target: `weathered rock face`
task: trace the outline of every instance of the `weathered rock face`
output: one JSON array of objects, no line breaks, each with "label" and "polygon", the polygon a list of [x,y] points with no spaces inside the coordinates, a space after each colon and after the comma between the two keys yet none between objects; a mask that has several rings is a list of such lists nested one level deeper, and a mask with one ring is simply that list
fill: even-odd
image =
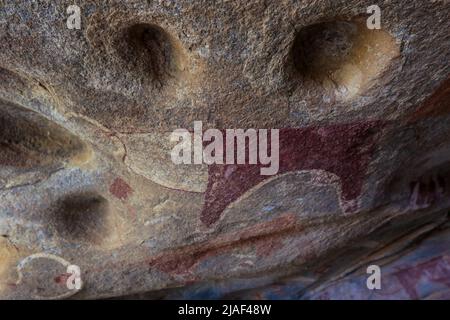
[{"label": "weathered rock face", "polygon": [[[427,1],[316,1],[79,1],[82,29],[70,29],[66,26],[68,1],[0,1],[0,298],[102,298],[147,293],[144,297],[351,298],[450,298],[450,240],[448,217],[450,201],[450,6],[447,0]],[[177,165],[172,162],[170,134],[177,128],[193,129],[193,121],[202,121],[204,128],[279,129],[279,172],[273,176],[260,175],[260,165]],[[378,264],[386,271],[382,290],[374,293],[366,288],[366,266]],[[366,27],[367,7],[375,3],[381,7],[382,30],[370,30]],[[83,282],[81,290],[67,289],[67,265],[79,265]]]}]

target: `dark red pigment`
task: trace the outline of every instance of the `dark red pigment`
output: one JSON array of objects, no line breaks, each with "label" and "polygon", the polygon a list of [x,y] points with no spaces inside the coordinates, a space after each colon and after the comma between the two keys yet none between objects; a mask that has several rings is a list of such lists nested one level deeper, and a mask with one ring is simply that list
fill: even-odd
[{"label": "dark red pigment", "polygon": [[[357,198],[360,194],[368,165],[375,146],[375,135],[384,124],[380,121],[367,121],[369,122],[318,127],[294,128],[288,128],[280,129],[279,135],[280,153],[280,165],[278,174],[294,171],[303,170],[321,169],[335,174],[340,177],[342,184],[342,200],[352,200]],[[260,175],[261,164],[251,165],[215,165],[209,165],[209,179],[205,197],[205,203],[201,215],[201,220],[206,226],[210,226],[219,220],[221,214],[226,207],[237,199],[244,193],[259,183],[271,177]],[[346,208],[351,212],[358,208]]]},{"label": "dark red pigment", "polygon": [[450,114],[450,77],[447,80],[443,82],[437,90],[429,97],[425,101],[409,118],[409,122],[414,122],[424,118],[443,116]]},{"label": "dark red pigment", "polygon": [[109,190],[112,195],[121,200],[127,200],[132,194],[134,190],[122,179],[117,177],[111,185]]},{"label": "dark red pigment", "polygon": [[66,284],[68,280],[72,274],[70,273],[63,273],[65,274],[61,274],[54,278],[55,283],[62,285],[66,285]]}]

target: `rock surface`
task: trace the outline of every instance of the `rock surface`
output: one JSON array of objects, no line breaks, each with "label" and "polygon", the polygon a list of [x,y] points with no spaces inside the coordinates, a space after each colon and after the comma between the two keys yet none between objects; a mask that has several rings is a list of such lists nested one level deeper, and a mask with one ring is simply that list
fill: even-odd
[{"label": "rock surface", "polygon": [[[450,181],[450,5],[447,0],[425,1],[298,0],[266,1],[143,1],[77,1],[81,14],[81,30],[66,27],[68,1],[0,1],[0,298],[107,298],[125,296],[147,298],[300,298],[305,299],[450,298],[450,235],[449,231]],[[170,159],[170,133],[177,128],[193,129],[193,121],[202,121],[204,128],[280,129],[280,170],[276,176],[261,176],[256,165],[175,165]],[[366,266],[373,264],[383,266],[383,290],[373,292],[366,288]],[[381,7],[382,30],[366,29],[367,7],[375,3]],[[81,290],[67,289],[67,265],[79,265],[83,282]]]}]

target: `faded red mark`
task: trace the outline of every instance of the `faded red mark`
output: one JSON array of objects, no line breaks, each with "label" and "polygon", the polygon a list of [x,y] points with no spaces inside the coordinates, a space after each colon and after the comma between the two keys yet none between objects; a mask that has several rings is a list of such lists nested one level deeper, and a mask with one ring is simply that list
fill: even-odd
[{"label": "faded red mark", "polygon": [[135,220],[137,216],[137,214],[136,210],[133,206],[126,204],[126,208],[132,219]]},{"label": "faded red mark", "polygon": [[195,267],[198,263],[207,258],[215,255],[215,250],[206,250],[197,252],[182,254],[178,256],[164,256],[157,260],[151,261],[149,264],[150,267],[154,267],[163,272],[172,274],[176,274],[180,275],[189,273],[189,271]]},{"label": "faded red mark", "polygon": [[59,284],[60,285],[66,285],[68,280],[72,274],[68,273],[63,273],[65,274],[58,275],[58,276],[54,278],[55,283]]},{"label": "faded red mark", "polygon": [[198,280],[193,272],[198,265],[206,259],[235,250],[239,250],[246,246],[253,246],[260,241],[265,241],[272,237],[279,239],[283,238],[285,243],[294,234],[301,232],[303,228],[297,224],[296,214],[286,213],[272,220],[256,224],[242,229],[236,232],[230,233],[213,238],[203,243],[184,247],[177,250],[165,252],[149,257],[135,261],[124,260],[112,262],[108,262],[100,267],[91,269],[85,271],[86,274],[100,273],[106,270],[110,270],[118,264],[124,265],[128,268],[138,268],[145,264],[151,268],[173,275],[181,275],[186,283]]},{"label": "faded red mark", "polygon": [[428,261],[421,263],[409,268],[403,269],[392,274],[398,279],[411,299],[418,299],[420,298],[416,288],[417,284],[422,280],[425,282],[432,282],[444,284],[450,288],[450,257],[446,256],[439,256]]},{"label": "faded red mark", "polygon": [[256,254],[260,257],[268,257],[272,255],[276,252],[283,248],[283,243],[282,239],[278,238],[271,238],[266,240],[262,240],[256,243],[255,248],[256,246]]},{"label": "faded red mark", "polygon": [[111,194],[112,194],[117,198],[121,200],[127,200],[132,194],[134,190],[122,179],[117,177],[111,185],[109,190]]},{"label": "faded red mark", "polygon": [[297,222],[295,214],[288,213],[281,215],[272,220],[259,223],[246,227],[236,232],[219,236],[211,244],[219,245],[225,243],[229,243],[249,241],[252,239],[264,238],[274,234],[281,233],[287,235],[289,231],[295,229],[297,226]]},{"label": "faded red mark", "polygon": [[174,275],[188,275],[203,261],[209,258],[224,254],[245,246],[251,246],[257,248],[258,253],[263,256],[268,255],[282,247],[282,237],[289,237],[289,231],[295,229],[296,225],[295,215],[291,214],[285,214],[273,220],[260,223],[243,229],[238,232],[217,237],[205,244],[183,248],[175,252],[165,253],[152,258],[148,263],[151,268],[155,268],[162,272]]},{"label": "faded red mark", "polygon": [[[365,175],[375,144],[375,135],[384,124],[380,121],[369,121],[363,123],[332,125],[324,127],[292,128],[280,129],[279,135],[280,141],[280,166],[278,174],[294,171],[303,170],[321,169],[335,174],[340,177],[342,185],[342,200],[354,200],[360,195]],[[221,214],[228,205],[236,200],[244,193],[259,183],[271,177],[260,175],[260,169],[263,165],[209,165],[209,179],[205,197],[205,202],[201,216],[201,220],[205,225],[210,226],[219,220]],[[351,207],[344,210],[351,212],[358,208]]]},{"label": "faded red mark", "polygon": [[441,84],[439,88],[427,99],[425,101],[420,108],[413,113],[409,118],[409,122],[414,122],[423,118],[432,117],[443,115],[450,114],[450,78]]}]

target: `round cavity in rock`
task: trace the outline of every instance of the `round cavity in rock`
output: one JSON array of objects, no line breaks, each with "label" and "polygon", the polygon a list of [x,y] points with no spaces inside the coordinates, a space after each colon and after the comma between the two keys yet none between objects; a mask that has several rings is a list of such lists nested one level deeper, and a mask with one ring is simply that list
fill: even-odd
[{"label": "round cavity in rock", "polygon": [[75,164],[80,163],[89,158],[90,150],[80,139],[65,129],[54,123],[43,116],[35,112],[5,101],[0,100],[0,169],[7,167],[15,168],[18,170],[25,171],[47,167],[57,167],[62,165]]},{"label": "round cavity in rock", "polygon": [[56,230],[61,237],[69,241],[86,242],[93,244],[100,244],[107,235],[109,229],[108,218],[109,207],[107,200],[100,196],[93,194],[73,194],[61,200],[56,207],[53,223]]},{"label": "round cavity in rock", "polygon": [[320,90],[333,93],[337,99],[350,99],[360,94],[371,85],[372,81],[380,77],[389,65],[390,61],[399,55],[399,49],[394,38],[384,30],[371,30],[366,27],[365,20],[338,21],[324,22],[305,27],[299,31],[295,38],[292,49],[292,60],[294,64],[295,74],[305,81],[313,81],[320,86]]},{"label": "round cavity in rock", "polygon": [[130,26],[124,30],[123,39],[120,43],[119,51],[123,58],[135,72],[139,73],[144,72],[144,76],[149,77],[160,86],[170,78],[176,76],[177,72],[181,70],[180,49],[173,38],[164,30],[160,27],[152,24],[140,23]]}]

